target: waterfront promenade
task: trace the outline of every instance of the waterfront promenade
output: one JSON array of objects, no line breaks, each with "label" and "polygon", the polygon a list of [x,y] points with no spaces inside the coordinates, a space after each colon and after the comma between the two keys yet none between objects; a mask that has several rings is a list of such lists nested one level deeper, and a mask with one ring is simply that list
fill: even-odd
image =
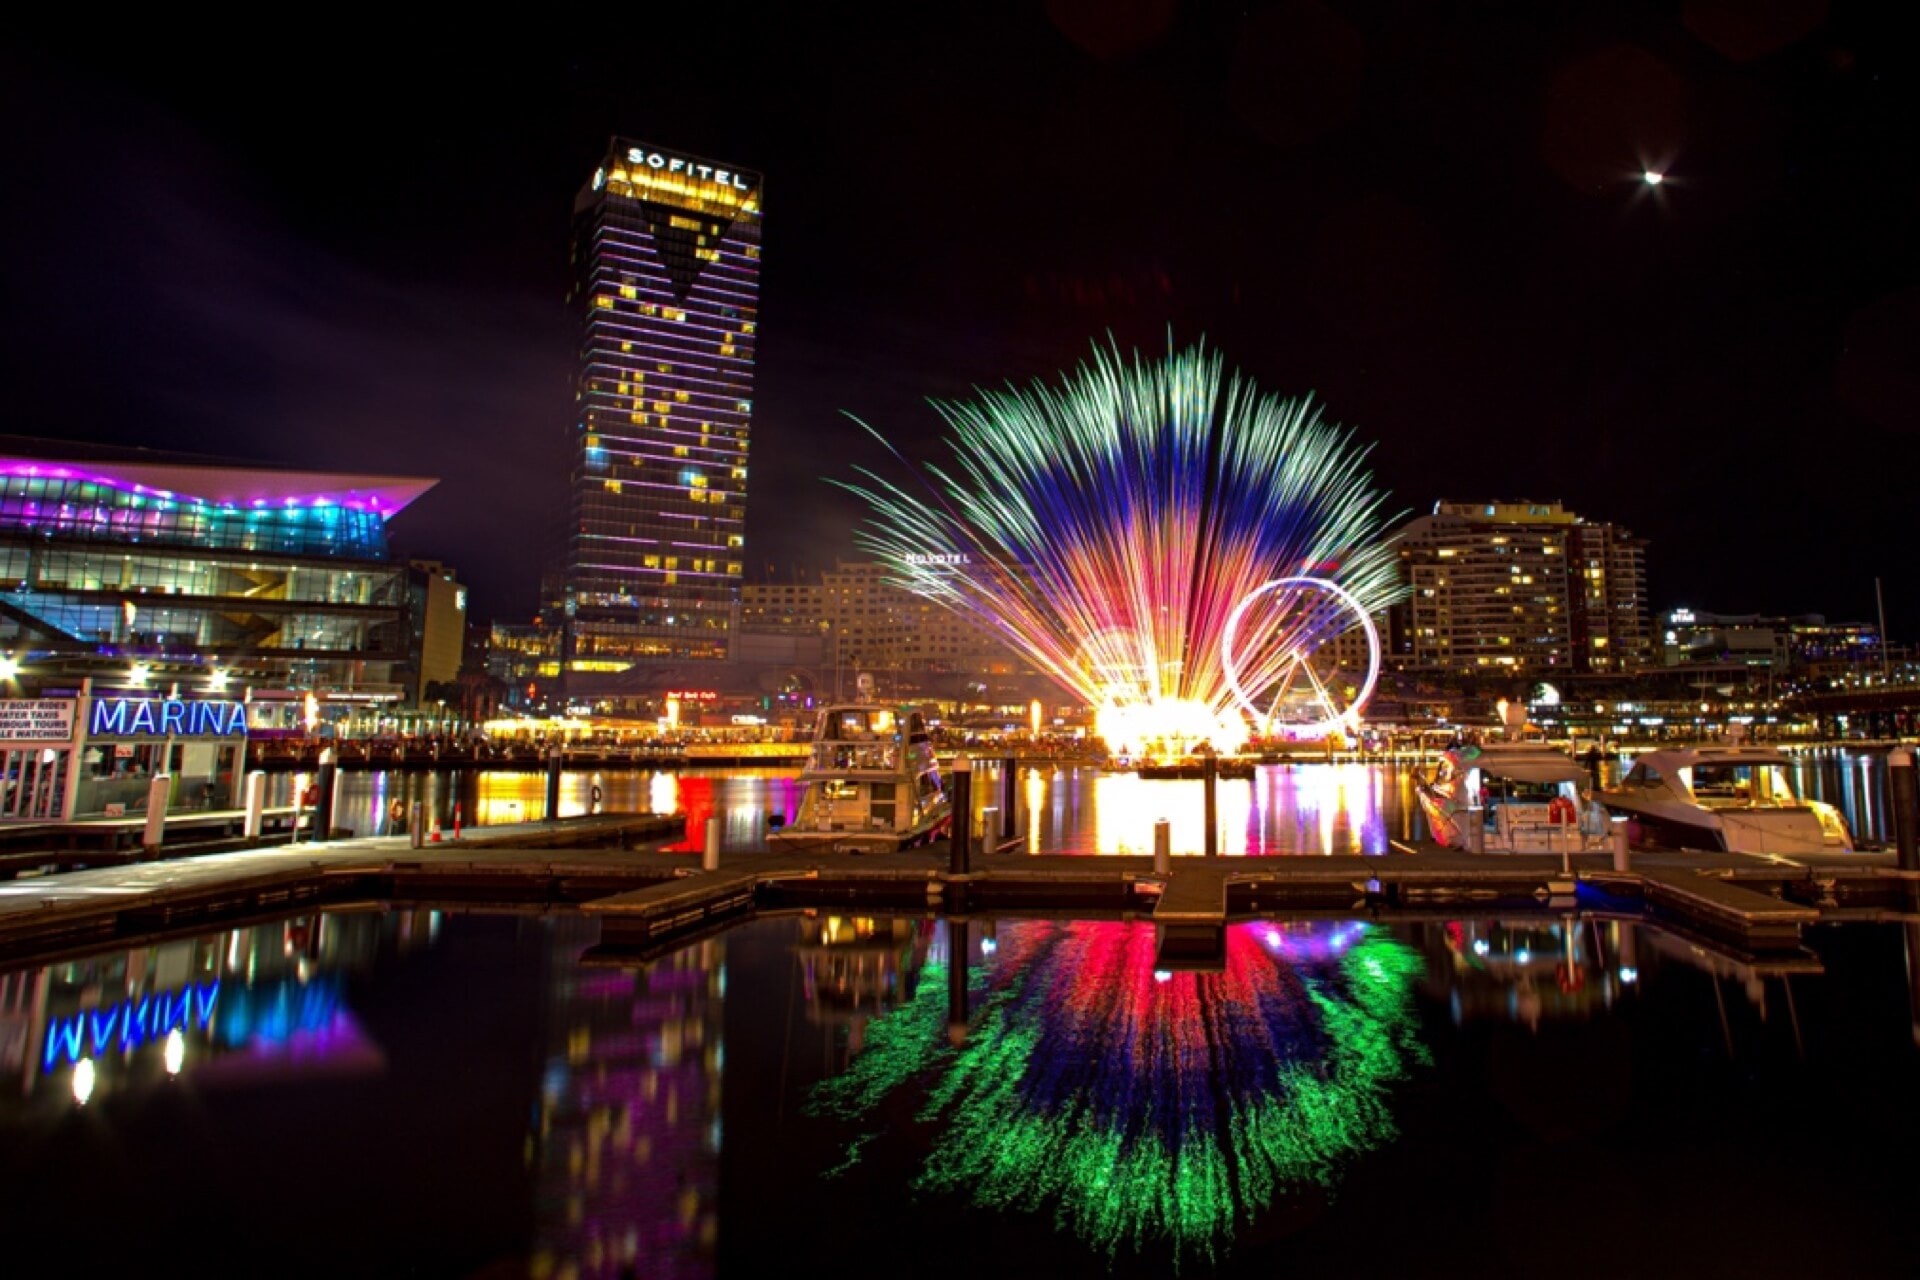
[{"label": "waterfront promenade", "polygon": [[1566,909],[1658,916],[1663,924],[1753,951],[1796,947],[1805,925],[1832,920],[1904,918],[1913,881],[1887,852],[1772,859],[1718,854],[1634,854],[1628,871],[1616,870],[1608,853],[1478,856],[1434,847],[1397,845],[1386,855],[1175,857],[1159,872],[1150,857],[977,854],[960,870],[944,844],[888,855],[733,850],[704,870],[701,855],[652,847],[681,839],[686,823],[680,815],[611,814],[477,830],[463,839],[415,848],[402,836],[230,852],[0,883],[0,956],[19,958],[71,954],[300,911],[418,903],[584,911],[600,920],[605,943],[657,952],[760,911],[789,909],[1122,916],[1163,924],[1171,950],[1205,968],[1210,936],[1231,920],[1269,915],[1383,918],[1411,913],[1447,917],[1481,908]]}]

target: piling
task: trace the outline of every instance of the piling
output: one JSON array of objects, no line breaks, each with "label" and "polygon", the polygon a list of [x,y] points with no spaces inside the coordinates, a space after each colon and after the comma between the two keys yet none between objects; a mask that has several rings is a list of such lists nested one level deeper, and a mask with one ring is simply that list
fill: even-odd
[{"label": "piling", "polygon": [[1218,852],[1217,794],[1218,766],[1216,753],[1210,746],[1203,754],[1204,823],[1203,852],[1206,857],[1216,857]]},{"label": "piling", "polygon": [[1000,834],[1002,841],[1011,840],[1017,835],[1016,811],[1018,770],[1016,758],[1010,756],[1003,759],[1001,777],[1001,819]]},{"label": "piling", "polygon": [[150,854],[155,853],[162,847],[164,840],[165,821],[171,790],[171,776],[165,773],[158,773],[152,777],[149,787],[146,818],[143,836],[143,848]]},{"label": "piling", "polygon": [[416,799],[410,803],[408,826],[409,846],[415,849],[423,848],[426,841],[426,824],[424,818],[424,804]]},{"label": "piling", "polygon": [[704,844],[702,865],[705,870],[713,871],[719,869],[722,831],[721,819],[716,816],[709,816],[705,822]]},{"label": "piling", "polygon": [[1485,828],[1486,812],[1478,808],[1470,808],[1466,814],[1466,833],[1468,851],[1475,854],[1485,854]]},{"label": "piling", "polygon": [[969,758],[963,755],[956,758],[953,768],[951,805],[952,815],[950,842],[950,872],[955,875],[967,875],[970,871],[970,855],[973,837],[972,820],[971,764]]},{"label": "piling", "polygon": [[1615,817],[1610,820],[1610,840],[1613,869],[1617,872],[1626,872],[1630,870],[1630,852],[1628,840],[1628,830],[1629,820],[1624,817]]},{"label": "piling", "polygon": [[1170,874],[1171,840],[1170,821],[1164,818],[1156,821],[1154,825],[1154,839],[1153,862],[1154,869],[1157,874]]},{"label": "piling", "polygon": [[334,751],[330,748],[321,751],[317,779],[318,797],[315,811],[314,828],[311,837],[314,842],[324,842],[330,838],[334,809],[334,795],[337,772]]},{"label": "piling", "polygon": [[253,770],[246,775],[244,804],[245,812],[243,834],[250,839],[257,840],[262,836],[267,775],[262,770]]},{"label": "piling", "polygon": [[558,820],[563,759],[563,749],[557,744],[549,745],[547,761],[545,819],[549,821]]},{"label": "piling", "polygon": [[1916,775],[1912,749],[1901,747],[1891,751],[1888,757],[1890,785],[1898,864],[1902,871],[1920,870],[1920,793],[1916,793]]}]

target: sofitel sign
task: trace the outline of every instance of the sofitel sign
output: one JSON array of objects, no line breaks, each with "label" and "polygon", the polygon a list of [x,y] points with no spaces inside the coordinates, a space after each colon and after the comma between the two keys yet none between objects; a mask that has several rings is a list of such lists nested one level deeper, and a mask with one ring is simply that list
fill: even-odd
[{"label": "sofitel sign", "polygon": [[93,703],[89,726],[89,737],[179,736],[184,737],[245,737],[247,730],[245,707],[239,701],[168,698],[164,699],[134,699],[114,697],[96,697]]},{"label": "sofitel sign", "polygon": [[687,173],[699,176],[702,180],[713,181],[744,192],[751,189],[738,173],[635,147],[628,151],[628,163],[673,173]]}]

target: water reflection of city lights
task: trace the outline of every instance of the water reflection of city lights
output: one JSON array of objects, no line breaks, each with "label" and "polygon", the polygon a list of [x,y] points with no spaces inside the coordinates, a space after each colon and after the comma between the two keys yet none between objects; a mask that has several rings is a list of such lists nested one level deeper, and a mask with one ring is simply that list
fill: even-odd
[{"label": "water reflection of city lights", "polygon": [[75,1065],[72,1078],[72,1092],[77,1103],[84,1106],[93,1094],[96,1082],[96,1068],[91,1058],[83,1058]]},{"label": "water reflection of city lights", "polygon": [[185,1055],[185,1041],[182,1032],[176,1028],[168,1033],[163,1050],[163,1058],[165,1069],[169,1075],[178,1075],[183,1066]]},{"label": "water reflection of city lights", "polygon": [[1624,985],[1631,985],[1637,982],[1638,976],[1637,969],[1629,966],[1619,969],[1619,980]]}]

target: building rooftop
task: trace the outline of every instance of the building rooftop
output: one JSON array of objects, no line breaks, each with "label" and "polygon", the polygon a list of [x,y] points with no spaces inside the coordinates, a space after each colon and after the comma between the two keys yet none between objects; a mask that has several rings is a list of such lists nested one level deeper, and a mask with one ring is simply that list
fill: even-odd
[{"label": "building rooftop", "polygon": [[392,517],[439,482],[433,478],[301,470],[204,455],[92,443],[0,435],[0,477],[35,477],[78,480],[173,500],[243,508],[273,506],[337,506],[376,512],[384,519]]}]

